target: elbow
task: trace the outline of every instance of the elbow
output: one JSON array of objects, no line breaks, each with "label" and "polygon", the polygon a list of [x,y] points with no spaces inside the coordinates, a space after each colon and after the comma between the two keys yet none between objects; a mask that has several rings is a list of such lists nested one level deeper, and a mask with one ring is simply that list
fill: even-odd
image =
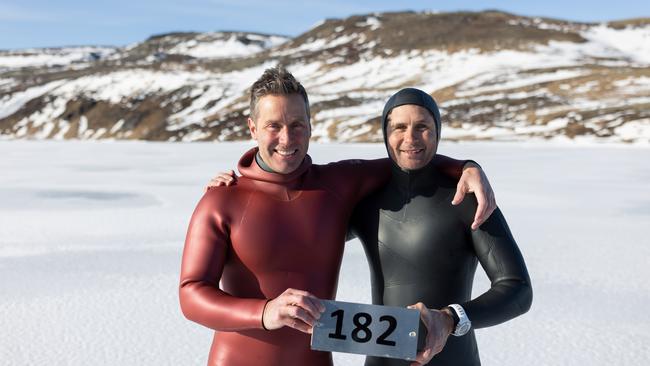
[{"label": "elbow", "polygon": [[196,321],[192,311],[191,306],[188,306],[187,302],[181,299],[180,304],[181,311],[184,317],[189,320],[194,322]]},{"label": "elbow", "polygon": [[521,284],[520,294],[518,303],[520,311],[520,315],[525,313],[529,311],[532,305],[533,296],[533,292],[530,280]]},{"label": "elbow", "polygon": [[502,289],[508,288],[502,292],[504,294],[508,293],[504,299],[508,305],[506,305],[508,315],[506,320],[514,318],[524,314],[529,311],[532,305],[533,293],[530,279],[519,278],[521,279],[505,281],[501,283]]},{"label": "elbow", "polygon": [[182,314],[187,319],[191,321],[197,322],[197,315],[196,306],[193,300],[194,298],[191,283],[182,283],[179,287],[179,301]]}]

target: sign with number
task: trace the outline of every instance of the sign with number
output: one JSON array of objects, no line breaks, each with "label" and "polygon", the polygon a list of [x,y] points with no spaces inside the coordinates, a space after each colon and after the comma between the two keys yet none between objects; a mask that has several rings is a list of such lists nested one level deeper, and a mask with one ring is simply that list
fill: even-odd
[{"label": "sign with number", "polygon": [[311,348],[315,350],[342,352],[411,360],[415,359],[417,350],[418,328],[420,316],[418,310],[398,307],[361,304],[335,301],[323,300],[326,309],[319,320],[318,324],[314,327],[311,342]]}]

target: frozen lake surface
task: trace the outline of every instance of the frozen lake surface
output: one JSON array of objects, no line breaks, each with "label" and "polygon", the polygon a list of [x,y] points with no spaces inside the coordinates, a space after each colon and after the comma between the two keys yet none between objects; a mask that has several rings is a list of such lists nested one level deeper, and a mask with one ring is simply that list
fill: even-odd
[{"label": "frozen lake surface", "polygon": [[[232,168],[251,143],[204,143],[182,144],[131,142],[53,142],[1,141],[0,146],[0,328],[0,365],[205,365],[213,331],[184,319],[179,309],[177,291],[181,251],[188,221],[205,182],[216,172]],[[438,152],[457,158],[472,158],[481,163],[491,179],[499,203],[527,262],[535,293],[531,312],[506,324],[476,331],[483,365],[646,365],[650,364],[650,317],[646,309],[650,301],[650,241],[647,233],[650,220],[650,149],[646,147],[578,146],[512,143],[443,144]],[[369,276],[361,244],[353,241],[347,244],[337,299],[347,301],[370,302]],[[317,164],[347,158],[385,157],[384,145],[314,145],[309,150]],[[361,365],[364,357],[336,353],[336,365]],[[490,285],[479,266],[474,293],[479,295]]]}]

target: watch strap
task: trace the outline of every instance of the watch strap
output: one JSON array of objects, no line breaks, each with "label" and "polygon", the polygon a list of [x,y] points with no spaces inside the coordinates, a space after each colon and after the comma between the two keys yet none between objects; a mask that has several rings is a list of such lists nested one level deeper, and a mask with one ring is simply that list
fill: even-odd
[{"label": "watch strap", "polygon": [[453,308],[449,306],[448,306],[446,307],[445,307],[451,315],[453,321],[452,334],[456,329],[460,320],[459,316]]},{"label": "watch strap", "polygon": [[455,322],[457,318],[458,320],[451,335],[457,336],[461,336],[467,333],[471,327],[471,322],[462,306],[458,304],[451,304],[447,307],[450,308],[452,312],[455,316]]}]

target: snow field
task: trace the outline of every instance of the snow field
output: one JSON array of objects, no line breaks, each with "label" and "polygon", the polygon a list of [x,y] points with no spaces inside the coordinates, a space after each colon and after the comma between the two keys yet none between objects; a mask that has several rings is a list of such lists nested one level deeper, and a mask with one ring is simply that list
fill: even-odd
[{"label": "snow field", "polygon": [[[205,182],[216,172],[235,167],[238,158],[253,143],[176,143],[0,141],[0,196],[0,314],[0,365],[205,365],[213,331],[184,319],[179,308],[177,290],[181,251],[188,221]],[[634,146],[583,146],[542,143],[443,143],[438,152],[457,158],[472,158],[481,163],[491,180],[499,204],[524,255],[532,280],[535,298],[530,312],[506,324],[476,331],[483,365],[646,365],[650,359],[650,317],[643,311],[650,300],[647,263],[650,253],[645,226],[650,215],[649,169],[650,148]],[[368,302],[370,298],[369,276],[363,251],[358,242],[348,242],[339,282],[338,300]],[[382,144],[311,144],[311,155],[317,164],[345,158],[370,158],[386,156]],[[360,365],[363,357],[336,353],[335,365]],[[479,267],[474,294],[481,294],[490,284]]]}]

